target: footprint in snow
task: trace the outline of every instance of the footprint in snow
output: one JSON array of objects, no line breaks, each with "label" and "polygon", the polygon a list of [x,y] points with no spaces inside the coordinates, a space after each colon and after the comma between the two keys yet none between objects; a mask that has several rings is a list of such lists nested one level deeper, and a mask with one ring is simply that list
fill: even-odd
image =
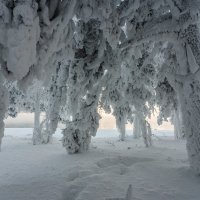
[{"label": "footprint in snow", "polygon": [[132,185],[130,184],[127,191],[125,198],[107,198],[104,200],[133,200],[132,189]]},{"label": "footprint in snow", "polygon": [[126,165],[124,166],[129,167],[133,165],[134,164],[142,162],[152,161],[154,159],[149,158],[145,158],[133,157],[129,157],[117,156],[119,157],[109,158],[105,158],[101,160],[96,163],[99,168],[104,168],[119,164]]}]

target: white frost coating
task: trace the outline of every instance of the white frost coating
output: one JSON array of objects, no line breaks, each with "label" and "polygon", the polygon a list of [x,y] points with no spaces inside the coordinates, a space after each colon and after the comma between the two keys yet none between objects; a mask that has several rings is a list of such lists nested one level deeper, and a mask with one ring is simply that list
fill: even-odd
[{"label": "white frost coating", "polygon": [[[39,39],[39,18],[35,14],[35,9],[37,9],[36,4],[33,5],[29,0],[24,5],[23,2],[19,3],[13,8],[12,19],[12,27],[10,23],[2,32],[6,33],[4,36],[4,41],[1,42],[4,46],[2,60],[3,61],[2,65],[2,69],[5,75],[14,79],[20,80],[28,74],[30,67],[36,63],[36,45]],[[10,11],[6,5],[1,2],[0,7],[1,14],[3,17],[5,25],[10,22],[9,15],[11,15]]]},{"label": "white frost coating", "polygon": [[61,107],[66,105],[66,100],[67,86],[68,72],[69,64],[65,62],[58,62],[55,71],[55,75],[52,76],[50,84],[49,94],[49,98],[47,114],[47,118],[46,118],[48,125],[47,131],[49,135],[49,140],[55,132],[60,118]]},{"label": "white frost coating", "polygon": [[199,70],[199,65],[198,65],[191,49],[189,45],[187,43],[186,47],[188,60],[189,65],[191,73],[192,72],[193,73],[197,72],[198,68]]},{"label": "white frost coating", "polygon": [[11,16],[8,8],[1,2],[0,3],[0,16],[3,20],[3,22],[7,24],[8,23],[10,22],[11,18]]},{"label": "white frost coating", "polygon": [[60,1],[61,0],[51,0],[49,3],[49,10],[48,15],[49,13],[49,19],[52,19],[54,17],[55,13],[58,8]]},{"label": "white frost coating", "polygon": [[199,85],[200,87],[199,80],[188,80],[184,81],[183,86],[179,88],[179,96],[182,114],[183,114],[183,118],[184,130],[186,131],[187,147],[189,158],[190,164],[194,171],[198,174],[200,174],[200,138],[199,129],[200,131],[199,122],[200,115],[199,111],[200,105],[197,103],[199,98]]},{"label": "white frost coating", "polygon": [[187,57],[186,44],[182,44],[182,43],[178,45],[177,44],[176,49],[177,49],[176,56],[179,62],[179,65],[178,65],[176,70],[178,74],[182,75],[186,75],[188,70],[188,64]]},{"label": "white frost coating", "polygon": [[68,125],[66,129],[63,130],[62,134],[64,135],[63,138],[63,145],[66,149],[69,154],[74,153],[78,153],[83,152],[88,150],[90,142],[91,142],[91,136],[89,132],[87,130],[85,131],[80,132],[80,130],[78,129],[74,129],[74,125]]},{"label": "white frost coating", "polygon": [[33,26],[27,27],[28,26],[20,25],[23,26],[19,29],[14,29],[12,28],[8,30],[8,40],[7,45],[8,49],[7,56],[8,57],[7,62],[7,70],[8,70],[13,73],[15,79],[20,80],[29,72],[29,68],[36,62],[36,44],[38,40],[38,29],[39,31],[38,22],[39,24],[38,18],[36,21],[35,19]]},{"label": "white frost coating", "polygon": [[[90,93],[86,95],[85,99],[82,99],[80,103],[80,109],[78,113],[77,113],[73,116],[73,120],[71,121],[66,122],[66,129],[63,130],[63,140],[62,138],[63,145],[69,153],[76,153],[86,151],[88,150],[91,140],[91,136],[95,136],[99,125],[100,116],[97,112],[97,106],[99,97]],[[98,91],[98,87],[93,89],[95,94],[97,88]]]},{"label": "white frost coating", "polygon": [[91,139],[91,136],[95,136],[98,128],[99,126],[100,115],[97,113],[97,109],[96,109],[98,101],[98,97],[88,94],[86,98],[86,100],[82,100],[80,107],[80,111],[73,117],[73,121],[69,122],[67,122],[66,127],[67,128],[63,130],[63,140],[62,138],[63,145],[69,153],[76,153],[80,152],[87,151],[89,147]]},{"label": "white frost coating", "polygon": [[34,17],[34,12],[32,8],[30,6],[26,5],[19,5],[15,7],[13,11],[13,22],[14,22],[16,26],[18,26],[23,23],[26,26],[31,26],[33,25]]}]

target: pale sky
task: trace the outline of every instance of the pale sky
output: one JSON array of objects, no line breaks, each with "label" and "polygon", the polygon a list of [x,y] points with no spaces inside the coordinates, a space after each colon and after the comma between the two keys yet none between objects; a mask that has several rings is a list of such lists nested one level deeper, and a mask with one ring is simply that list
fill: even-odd
[{"label": "pale sky", "polygon": [[[34,118],[34,114],[20,113],[17,118],[12,118],[10,117],[5,120],[5,123],[7,127],[28,127],[32,126]],[[101,114],[102,118],[100,121],[100,129],[112,129],[116,128],[115,122],[115,118],[110,114],[105,114],[105,113],[101,111]],[[159,126],[157,125],[156,120],[156,116],[154,116],[150,119],[148,119],[149,123],[150,123],[153,130],[155,129],[160,130],[173,130],[173,125],[170,124],[172,123],[166,122],[162,124],[164,125]],[[132,125],[131,124],[127,124],[127,129],[133,129]]]},{"label": "pale sky", "polygon": [[[106,114],[103,112],[101,113],[102,119],[100,121],[100,128],[103,129],[111,129],[116,128],[115,119],[111,114]],[[163,130],[172,130],[174,129],[173,125],[169,122],[165,122],[160,126],[158,126],[157,121],[157,116],[152,116],[151,119],[147,119],[148,121],[151,125],[152,129]],[[133,125],[131,124],[127,124],[126,128],[129,129],[133,129]]]}]

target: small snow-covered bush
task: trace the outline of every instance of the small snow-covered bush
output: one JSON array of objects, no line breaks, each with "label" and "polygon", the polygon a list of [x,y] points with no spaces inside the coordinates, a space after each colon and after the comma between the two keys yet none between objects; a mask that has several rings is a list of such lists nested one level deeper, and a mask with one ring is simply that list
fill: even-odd
[{"label": "small snow-covered bush", "polygon": [[68,126],[67,128],[62,131],[63,136],[62,141],[63,145],[66,149],[69,154],[77,153],[81,152],[86,151],[88,150],[91,139],[91,137],[87,131],[82,131],[82,132],[78,129],[76,129],[72,126]]}]

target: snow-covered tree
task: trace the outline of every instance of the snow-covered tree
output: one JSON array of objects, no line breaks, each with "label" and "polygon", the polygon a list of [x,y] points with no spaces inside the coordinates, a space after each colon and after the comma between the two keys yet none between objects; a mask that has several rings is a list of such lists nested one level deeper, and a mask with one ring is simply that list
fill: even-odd
[{"label": "snow-covered tree", "polygon": [[21,107],[23,103],[22,104],[23,100],[23,96],[24,97],[23,93],[17,86],[16,82],[5,82],[4,84],[7,89],[9,98],[9,105],[8,107],[6,116],[11,116],[9,117],[15,118],[20,111],[21,111]]},{"label": "snow-covered tree", "polygon": [[[57,71],[53,74],[51,79],[50,84],[48,91],[49,101],[48,99],[48,104],[46,110],[46,130],[43,130],[46,137],[47,143],[50,141],[52,136],[55,132],[58,125],[58,122],[62,120],[67,120],[65,119],[61,119],[61,110],[66,104],[67,98],[66,100],[67,88],[67,82],[69,71],[69,64],[66,62],[62,61],[57,63],[57,67],[54,69]],[[63,115],[66,115],[66,113],[63,113]],[[66,109],[65,112],[67,112],[67,110]],[[63,109],[62,112],[64,112],[64,111]]]},{"label": "snow-covered tree", "polygon": [[199,133],[198,123],[199,115],[198,108],[199,106],[197,102],[198,101],[199,67],[199,30],[198,26],[199,14],[199,10],[200,6],[198,1],[175,1],[166,2],[162,1],[146,1],[140,2],[139,7],[134,14],[134,16],[139,16],[142,23],[138,25],[138,20],[134,19],[133,21],[136,26],[136,33],[132,35],[132,37],[121,46],[131,46],[151,40],[164,42],[165,41],[172,44],[175,51],[175,57],[176,61],[175,65],[171,65],[171,59],[164,59],[164,65],[168,68],[168,72],[165,75],[170,84],[177,94],[179,100],[178,104],[180,105],[183,118],[184,129],[186,133],[187,145],[188,152],[191,165],[194,170],[199,173],[200,152],[198,143],[200,134]]},{"label": "snow-covered tree", "polygon": [[46,143],[44,137],[45,137],[43,133],[43,126],[44,122],[41,122],[40,118],[41,112],[43,112],[47,110],[47,95],[48,95],[46,90],[43,86],[42,88],[41,82],[36,81],[35,80],[33,85],[27,89],[29,90],[24,92],[25,91],[20,90],[16,83],[17,82],[12,82],[8,81],[10,82],[5,82],[5,86],[8,92],[9,99],[8,103],[8,107],[6,116],[10,116],[14,118],[18,116],[16,115],[21,112],[32,113],[34,113],[34,123],[33,140],[33,144],[44,143]]},{"label": "snow-covered tree", "polygon": [[98,113],[97,113],[99,98],[102,86],[105,82],[105,78],[103,61],[105,43],[102,37],[102,33],[99,29],[99,21],[95,20],[91,20],[86,23],[82,21],[76,21],[76,33],[74,36],[74,44],[76,48],[75,53],[75,59],[70,63],[69,70],[69,77],[67,81],[68,90],[67,91],[67,100],[69,115],[72,118],[66,122],[66,128],[63,132],[63,144],[70,153],[80,152],[88,149],[90,142],[90,138],[95,135],[98,127],[100,118]]}]

